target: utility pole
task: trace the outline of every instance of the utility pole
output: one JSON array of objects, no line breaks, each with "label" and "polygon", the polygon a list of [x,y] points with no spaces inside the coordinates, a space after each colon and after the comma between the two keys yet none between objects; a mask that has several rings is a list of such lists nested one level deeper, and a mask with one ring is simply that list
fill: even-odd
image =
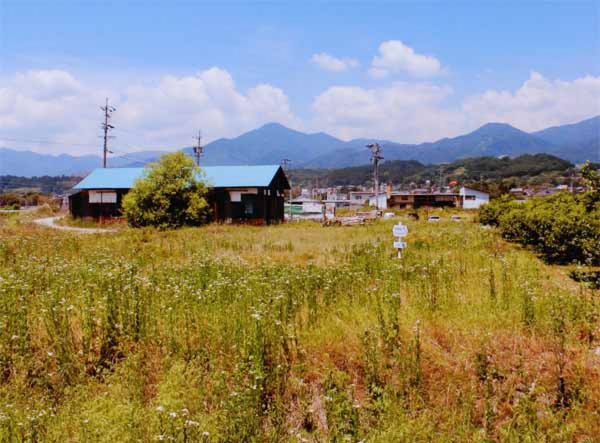
[{"label": "utility pole", "polygon": [[574,174],[575,170],[572,168],[569,169],[570,175],[570,181],[569,190],[571,194],[573,194],[575,193],[574,184]]},{"label": "utility pole", "polygon": [[198,131],[198,135],[196,139],[197,144],[193,148],[193,150],[197,166],[200,166],[200,159],[203,155],[204,151],[204,148],[201,143],[201,137],[202,139],[201,131]]},{"label": "utility pole", "polygon": [[[291,222],[293,218],[292,203],[292,185],[291,176],[289,176],[288,179],[290,185],[289,200],[289,210],[290,208],[289,217],[289,221]],[[285,158],[281,160],[282,169],[283,167],[284,171],[286,171],[288,167],[288,165],[290,165],[292,161],[289,159]]]},{"label": "utility pole", "polygon": [[375,189],[376,209],[379,210],[379,161],[383,159],[383,156],[381,156],[381,146],[377,143],[372,143],[365,146],[371,150],[371,161],[374,167],[373,172],[374,185]]},{"label": "utility pole", "polygon": [[107,96],[105,106],[100,108],[104,113],[104,121],[101,125],[104,132],[103,159],[103,168],[107,168],[107,154],[112,151],[108,151],[108,139],[113,137],[108,135],[110,130],[114,129],[113,125],[109,124],[109,120],[116,109],[115,107],[109,105]]}]

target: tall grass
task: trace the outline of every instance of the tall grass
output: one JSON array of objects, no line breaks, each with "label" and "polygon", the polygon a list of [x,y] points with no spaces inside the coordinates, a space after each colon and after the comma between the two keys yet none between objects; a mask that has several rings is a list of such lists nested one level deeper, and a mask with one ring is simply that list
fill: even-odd
[{"label": "tall grass", "polygon": [[599,292],[576,283],[531,255],[499,240],[496,233],[473,224],[409,222],[409,247],[400,261],[392,248],[391,222],[365,226],[324,228],[311,224],[255,228],[214,226],[169,232],[126,230],[116,235],[79,236],[9,223],[0,225],[0,441],[203,441],[207,442],[390,441],[592,441],[599,433]]}]

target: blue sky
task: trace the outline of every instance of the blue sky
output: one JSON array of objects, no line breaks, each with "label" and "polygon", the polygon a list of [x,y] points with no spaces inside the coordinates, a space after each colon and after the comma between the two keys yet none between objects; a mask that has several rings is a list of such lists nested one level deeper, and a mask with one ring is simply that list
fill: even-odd
[{"label": "blue sky", "polygon": [[[114,124],[125,131],[119,137],[132,149],[187,143],[196,126],[201,126],[208,139],[235,135],[272,119],[305,131],[326,131],[346,139],[361,136],[389,138],[402,142],[425,141],[470,130],[490,119],[505,121],[528,131],[550,125],[571,122],[600,113],[600,1],[440,2],[316,2],[273,2],[114,1],[108,2],[3,0],[0,4],[0,134],[16,139],[36,138],[70,142],[85,140],[93,145],[95,111],[87,110],[104,95],[110,95],[118,106]],[[53,151],[61,148],[28,144],[31,149]]]}]

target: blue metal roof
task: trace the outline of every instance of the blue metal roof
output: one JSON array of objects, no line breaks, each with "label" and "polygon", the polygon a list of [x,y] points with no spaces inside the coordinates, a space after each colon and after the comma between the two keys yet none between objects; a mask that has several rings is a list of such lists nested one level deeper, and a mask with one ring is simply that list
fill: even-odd
[{"label": "blue metal roof", "polygon": [[[265,187],[269,186],[280,167],[279,165],[260,165],[256,166],[212,166],[202,167],[202,180],[206,182],[209,187]],[[135,181],[143,176],[144,172],[144,168],[100,168],[95,170],[75,186],[74,189],[129,189],[133,187]]]}]

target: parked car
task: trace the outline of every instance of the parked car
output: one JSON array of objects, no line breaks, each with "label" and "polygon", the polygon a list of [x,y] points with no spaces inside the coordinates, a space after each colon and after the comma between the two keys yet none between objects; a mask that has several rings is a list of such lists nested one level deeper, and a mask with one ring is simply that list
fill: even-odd
[{"label": "parked car", "polygon": [[432,215],[428,217],[428,222],[438,222],[442,219],[438,216],[436,215]]},{"label": "parked car", "polygon": [[452,215],[450,219],[453,221],[461,221],[462,219],[462,217],[458,215]]}]

